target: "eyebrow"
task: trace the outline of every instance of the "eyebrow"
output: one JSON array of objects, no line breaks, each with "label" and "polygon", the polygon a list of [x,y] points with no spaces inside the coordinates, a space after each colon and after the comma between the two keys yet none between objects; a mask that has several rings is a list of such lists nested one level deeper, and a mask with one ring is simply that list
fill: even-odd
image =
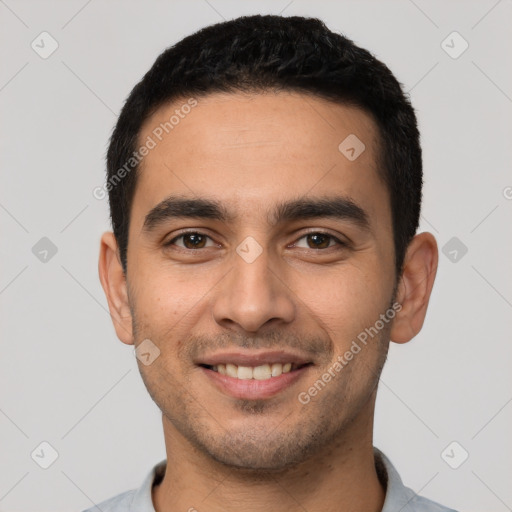
[{"label": "eyebrow", "polygon": [[[370,227],[369,217],[365,210],[348,197],[336,196],[321,198],[302,198],[279,203],[267,217],[268,224],[272,226],[285,222],[318,218],[330,218],[352,222],[362,229],[369,231]],[[169,196],[151,209],[145,218],[142,231],[149,234],[162,224],[172,219],[187,218],[216,220],[226,223],[232,222],[235,217],[219,201],[203,198],[186,198],[178,196]]]}]

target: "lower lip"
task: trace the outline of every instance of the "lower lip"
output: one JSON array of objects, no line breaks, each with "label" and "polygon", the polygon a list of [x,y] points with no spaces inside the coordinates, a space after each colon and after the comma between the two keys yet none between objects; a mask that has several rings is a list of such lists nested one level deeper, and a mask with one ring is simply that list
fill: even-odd
[{"label": "lower lip", "polygon": [[272,397],[290,386],[303,376],[309,370],[309,365],[265,380],[245,379],[247,380],[230,377],[204,367],[200,367],[203,372],[220,391],[235,398],[244,399],[264,399]]}]

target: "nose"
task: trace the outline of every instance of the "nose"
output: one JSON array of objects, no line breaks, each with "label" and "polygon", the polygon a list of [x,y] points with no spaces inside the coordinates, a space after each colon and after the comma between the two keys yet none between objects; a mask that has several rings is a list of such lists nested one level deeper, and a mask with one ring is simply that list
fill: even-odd
[{"label": "nose", "polygon": [[288,288],[284,281],[284,273],[278,271],[279,264],[274,262],[276,267],[269,267],[269,257],[267,251],[263,251],[253,262],[248,262],[237,254],[234,255],[233,268],[219,284],[213,306],[213,316],[216,322],[223,327],[235,328],[241,332],[252,333],[258,332],[268,324],[287,324],[293,321],[296,311],[296,304],[293,297],[294,292]]}]

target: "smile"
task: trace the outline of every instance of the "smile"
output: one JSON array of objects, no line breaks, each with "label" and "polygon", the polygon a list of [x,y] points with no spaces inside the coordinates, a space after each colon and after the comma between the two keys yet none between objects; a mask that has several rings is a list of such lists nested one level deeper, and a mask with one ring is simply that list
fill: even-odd
[{"label": "smile", "polygon": [[287,363],[268,363],[252,367],[237,365],[231,363],[214,365],[198,365],[209,384],[210,384],[224,395],[237,399],[256,400],[269,399],[285,391],[306,375],[309,369],[313,367],[312,363],[301,364]]},{"label": "smile", "polygon": [[230,363],[211,366],[205,365],[203,366],[222,375],[241,380],[248,380],[252,379],[257,380],[268,380],[301,368],[309,364],[285,363],[286,364],[279,363],[265,364],[253,367],[238,365]]}]

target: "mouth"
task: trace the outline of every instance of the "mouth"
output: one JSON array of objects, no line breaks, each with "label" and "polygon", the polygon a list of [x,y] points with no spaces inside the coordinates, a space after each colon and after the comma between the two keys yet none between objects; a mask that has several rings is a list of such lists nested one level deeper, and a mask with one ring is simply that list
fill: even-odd
[{"label": "mouth", "polygon": [[217,354],[196,363],[209,383],[224,394],[239,399],[263,399],[272,397],[290,387],[305,375],[309,369],[314,363],[305,359],[298,355],[282,352],[264,353],[243,353]]},{"label": "mouth", "polygon": [[201,367],[238,380],[251,380],[251,379],[263,381],[278,377],[284,374],[296,371],[307,366],[313,365],[310,363],[284,363],[268,363],[252,367],[250,366],[237,365],[233,363],[220,364],[214,365],[199,364]]}]

